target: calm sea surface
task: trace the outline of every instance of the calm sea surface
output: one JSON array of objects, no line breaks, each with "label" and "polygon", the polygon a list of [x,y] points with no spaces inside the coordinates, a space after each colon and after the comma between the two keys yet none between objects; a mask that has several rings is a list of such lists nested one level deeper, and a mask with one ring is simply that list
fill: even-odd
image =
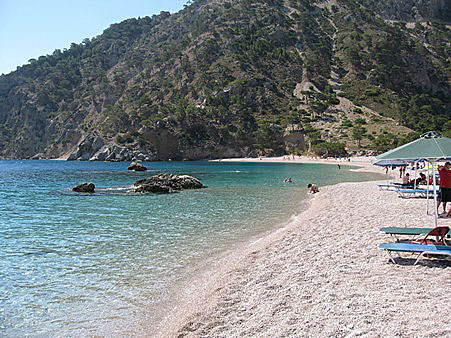
[{"label": "calm sea surface", "polygon": [[[149,324],[157,308],[168,299],[170,288],[179,280],[187,277],[189,268],[236,245],[284,224],[296,213],[302,211],[302,202],[307,196],[306,183],[315,182],[320,186],[346,181],[359,181],[377,178],[378,176],[353,172],[343,165],[340,171],[334,165],[223,163],[192,162],[144,163],[151,170],[145,173],[128,172],[126,163],[42,161],[0,161],[0,337],[31,336],[35,337],[126,336],[140,335],[153,331]],[[164,195],[128,195],[120,192],[120,187],[128,186],[137,180],[160,172],[190,174],[201,180],[209,188]],[[102,191],[92,195],[71,193],[71,188],[83,182],[92,182]],[[286,184],[281,181],[290,176],[294,183]]]}]

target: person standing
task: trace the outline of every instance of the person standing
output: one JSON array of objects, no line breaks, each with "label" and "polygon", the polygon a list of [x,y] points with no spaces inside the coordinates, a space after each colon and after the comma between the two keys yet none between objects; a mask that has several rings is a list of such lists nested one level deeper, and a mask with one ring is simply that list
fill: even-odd
[{"label": "person standing", "polygon": [[[448,213],[446,213],[446,206],[447,202],[451,202],[451,164],[450,162],[446,162],[444,166],[439,166],[438,169],[440,177],[440,185],[439,183],[441,194],[441,203],[443,203],[443,211],[442,215],[446,215],[446,217],[451,217],[451,207]],[[440,204],[440,202],[437,207],[438,208]]]}]

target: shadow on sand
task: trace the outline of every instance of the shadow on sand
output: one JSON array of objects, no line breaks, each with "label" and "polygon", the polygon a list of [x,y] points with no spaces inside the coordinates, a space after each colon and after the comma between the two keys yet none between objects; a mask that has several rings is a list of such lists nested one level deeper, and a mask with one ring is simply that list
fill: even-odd
[{"label": "shadow on sand", "polygon": [[[437,268],[446,268],[451,267],[451,260],[441,259],[431,259],[425,258],[420,260],[417,264],[417,265],[428,266],[426,267]],[[394,262],[395,261],[397,265],[406,266],[413,266],[416,260],[416,258],[411,258],[398,257],[394,258]],[[389,262],[393,264],[390,259]]]}]

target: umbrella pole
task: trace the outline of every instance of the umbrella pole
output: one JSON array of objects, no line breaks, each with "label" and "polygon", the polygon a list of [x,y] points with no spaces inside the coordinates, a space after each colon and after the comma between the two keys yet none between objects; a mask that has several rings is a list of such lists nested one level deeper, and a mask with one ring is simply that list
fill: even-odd
[{"label": "umbrella pole", "polygon": [[435,167],[435,161],[431,161],[432,165],[433,181],[433,185],[434,203],[434,224],[436,228],[438,225],[438,219],[437,200],[436,184]]},{"label": "umbrella pole", "polygon": [[427,167],[427,198],[426,205],[427,215],[429,215],[429,193],[430,185],[429,181],[430,183],[430,179],[429,164]]},{"label": "umbrella pole", "polygon": [[418,188],[417,187],[417,182],[416,184],[417,176],[417,163],[419,162],[414,162],[415,169],[414,182],[414,189]]}]

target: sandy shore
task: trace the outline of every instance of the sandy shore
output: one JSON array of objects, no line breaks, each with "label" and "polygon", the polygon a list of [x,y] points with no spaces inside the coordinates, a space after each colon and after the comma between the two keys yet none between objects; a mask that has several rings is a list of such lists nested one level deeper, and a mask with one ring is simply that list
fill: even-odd
[{"label": "sandy shore", "polygon": [[262,157],[254,158],[250,157],[242,158],[228,158],[216,160],[211,161],[226,162],[268,162],[307,163],[329,163],[334,164],[341,163],[339,164],[365,163],[369,163],[376,159],[373,157],[359,157],[339,158],[341,159],[333,158],[326,158],[305,156],[291,155],[284,155],[286,156],[274,157]]},{"label": "sandy shore", "polygon": [[[433,226],[433,217],[426,214],[425,199],[400,199],[395,192],[379,191],[374,182],[344,183],[323,188],[311,199],[309,208],[284,228],[246,246],[241,250],[219,260],[183,289],[178,296],[177,307],[168,314],[159,332],[151,335],[162,337],[354,337],[442,337],[451,335],[449,295],[451,290],[451,264],[428,261],[413,267],[413,258],[402,259],[399,265],[389,264],[387,254],[377,249],[378,244],[390,240],[389,236],[379,233],[380,226]],[[440,219],[439,224],[451,226],[451,219]]]},{"label": "sandy shore", "polygon": [[332,158],[323,159],[323,158],[316,157],[285,155],[287,156],[275,157],[245,158],[231,158],[216,160],[212,160],[212,162],[240,162],[263,163],[295,163],[318,164],[330,164],[343,166],[347,165],[356,166],[360,167],[359,171],[365,172],[384,173],[383,168],[375,166],[371,163],[376,159],[373,157],[355,157],[338,159]]}]

